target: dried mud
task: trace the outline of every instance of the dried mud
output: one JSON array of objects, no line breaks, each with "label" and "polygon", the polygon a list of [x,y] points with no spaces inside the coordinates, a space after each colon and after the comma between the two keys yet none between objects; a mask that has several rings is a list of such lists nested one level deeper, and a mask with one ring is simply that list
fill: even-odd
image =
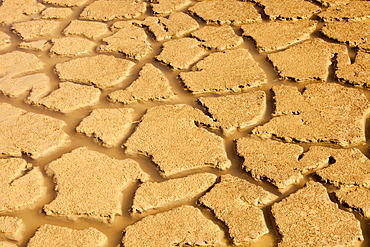
[{"label": "dried mud", "polygon": [[294,0],[285,2],[265,0],[1,0],[0,10],[0,247],[68,246],[72,247],[205,246],[279,247],[294,246],[346,246],[365,247],[370,245],[370,123],[369,32],[370,2],[358,0]]}]

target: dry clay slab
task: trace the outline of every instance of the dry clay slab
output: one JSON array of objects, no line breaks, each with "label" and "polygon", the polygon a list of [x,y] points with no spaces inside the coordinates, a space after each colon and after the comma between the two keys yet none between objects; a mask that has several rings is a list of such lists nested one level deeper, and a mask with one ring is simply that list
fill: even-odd
[{"label": "dry clay slab", "polygon": [[88,2],[88,0],[42,0],[43,3],[45,3],[60,6],[67,6],[69,7],[80,6]]},{"label": "dry clay slab", "polygon": [[305,188],[301,189],[285,198],[281,201],[272,205],[272,213],[276,223],[278,230],[282,237],[282,242],[278,243],[278,247],[334,246],[357,246],[364,240],[360,224],[353,214],[339,209],[337,205],[330,200],[325,187],[318,183],[314,182],[309,182]]},{"label": "dry clay slab", "polygon": [[[0,159],[0,184],[1,188],[0,195],[0,213],[7,213],[23,209],[33,208],[46,197],[47,189],[44,183],[43,175],[38,167],[33,168],[31,164],[28,164],[25,160],[18,158],[12,158],[8,159]],[[19,237],[16,230],[14,233],[10,235],[10,239],[18,240]]]},{"label": "dry clay slab", "polygon": [[5,240],[3,239],[8,240],[21,241],[23,237],[23,233],[26,228],[22,220],[22,219],[16,217],[4,216],[0,216],[0,239]]},{"label": "dry clay slab", "polygon": [[55,20],[67,18],[73,14],[73,10],[70,8],[57,8],[51,7],[46,9],[41,12],[41,18],[44,19],[55,19]]},{"label": "dry clay slab", "polygon": [[264,91],[251,91],[241,94],[235,95],[231,95],[216,97],[203,97],[199,98],[200,103],[205,107],[212,117],[216,123],[215,125],[221,129],[225,135],[230,135],[234,133],[238,130],[242,131],[251,125],[257,124],[264,116],[266,109],[266,95]]},{"label": "dry clay slab", "polygon": [[189,201],[209,189],[216,181],[217,176],[215,174],[207,173],[198,173],[181,178],[171,179],[161,182],[148,182],[141,184],[137,190],[136,190],[131,211],[134,213],[141,213],[170,206],[175,206]]},{"label": "dry clay slab", "polygon": [[125,59],[117,58],[111,55],[95,55],[97,56],[89,57],[77,58],[69,60],[65,62],[56,64],[55,69],[58,76],[61,81],[71,81],[84,84],[93,85],[103,88],[108,87],[112,87],[121,82],[129,75],[130,69],[136,64],[133,62]]},{"label": "dry clay slab", "polygon": [[318,17],[322,20],[326,22],[341,21],[357,21],[366,20],[370,18],[370,2],[366,1],[350,1],[349,3],[344,5],[332,6],[328,8],[324,11],[318,14]]},{"label": "dry clay slab", "polygon": [[0,127],[1,129],[0,136],[1,156],[22,156],[23,153],[34,159],[38,158],[56,150],[66,145],[69,141],[69,137],[62,129],[66,124],[64,121],[40,114],[31,113],[19,108],[17,108],[5,103],[0,103]]},{"label": "dry clay slab", "polygon": [[35,14],[40,12],[46,8],[45,5],[44,5],[40,3],[39,4],[37,0],[2,0],[2,3],[0,7],[0,24],[5,25],[11,24],[15,22],[18,22],[27,19],[29,15]]},{"label": "dry clay slab", "polygon": [[146,3],[141,0],[98,0],[85,7],[80,16],[81,19],[92,20],[105,21],[116,20],[129,19],[138,17],[143,14],[146,10]]},{"label": "dry clay slab", "polygon": [[58,247],[62,246],[75,247],[102,247],[107,246],[108,240],[107,236],[93,227],[86,228],[81,230],[77,230],[66,227],[45,224],[40,226],[37,230],[35,234],[30,240],[27,245],[29,247],[42,247],[46,246],[51,247]]},{"label": "dry clay slab", "polygon": [[99,46],[99,50],[102,52],[106,52],[122,54],[129,58],[139,60],[145,57],[152,50],[151,45],[147,39],[148,38],[143,28],[135,26],[129,21],[125,22],[120,22],[120,29],[115,33],[111,36],[106,37],[102,39],[104,45]]},{"label": "dry clay slab", "polygon": [[225,25],[223,24],[239,25],[247,23],[258,22],[262,21],[262,18],[253,5],[253,4],[245,2],[234,0],[215,0],[211,1],[205,1],[199,2],[193,6],[189,8],[189,12],[196,16],[200,17],[204,21],[208,24],[214,24]]},{"label": "dry clay slab", "polygon": [[138,163],[131,159],[121,160],[114,159],[98,152],[89,150],[85,147],[81,147],[76,149],[69,153],[62,155],[62,157],[49,163],[46,168],[46,171],[49,176],[53,176],[56,186],[57,196],[53,201],[45,205],[43,209],[47,215],[59,216],[74,220],[81,218],[96,220],[104,222],[113,222],[116,215],[121,215],[122,192],[128,186],[138,180],[145,181],[149,176],[141,170]]},{"label": "dry clay slab", "polygon": [[156,68],[153,64],[148,63],[143,66],[139,73],[139,78],[126,88],[122,90],[118,90],[111,93],[108,96],[109,101],[114,102],[119,102],[125,104],[129,104],[138,102],[155,101],[168,101],[172,99],[175,95],[170,85],[168,80],[160,69]]},{"label": "dry clay slab", "polygon": [[254,60],[251,54],[245,49],[240,48],[233,50],[229,50],[217,53],[213,53],[194,65],[189,72],[182,72],[179,76],[181,80],[189,91],[194,94],[203,93],[211,93],[238,92],[243,91],[244,88],[256,87],[267,82],[265,73]]},{"label": "dry clay slab", "polygon": [[154,14],[157,15],[164,15],[169,14],[177,10],[184,8],[192,3],[192,1],[190,0],[150,0],[150,5]]},{"label": "dry clay slab", "polygon": [[274,116],[269,122],[252,130],[252,133],[265,138],[270,138],[275,137],[290,142],[328,142],[337,144],[344,147],[361,144],[366,142],[365,131],[365,121],[370,112],[369,103],[362,91],[355,89],[347,88],[337,84],[329,83],[331,84],[311,84],[306,86],[302,94],[297,88],[283,85],[279,86],[273,86],[274,98],[276,105]]},{"label": "dry clay slab", "polygon": [[228,232],[234,244],[237,245],[251,244],[257,241],[262,236],[268,233],[269,231],[266,225],[263,212],[258,206],[262,206],[277,198],[277,197],[258,186],[248,182],[246,180],[229,175],[225,175],[221,177],[221,181],[214,186],[211,190],[199,199],[200,203],[211,209],[217,218],[225,223],[228,229]]},{"label": "dry clay slab", "polygon": [[310,38],[310,34],[316,29],[317,21],[307,20],[300,20],[302,21],[288,22],[277,21],[275,22],[267,22],[246,24],[241,26],[241,28],[243,31],[243,36],[250,38],[254,41],[255,45],[259,52],[270,52],[283,49],[289,46],[299,42]]},{"label": "dry clay slab", "polygon": [[49,51],[51,55],[66,56],[75,56],[87,54],[92,53],[94,46],[95,48],[95,44],[94,42],[84,38],[80,37],[64,37],[60,38],[56,38],[51,40],[52,46]]},{"label": "dry clay slab", "polygon": [[122,242],[125,247],[133,247],[172,246],[218,246],[223,238],[224,232],[214,223],[205,217],[199,209],[186,205],[166,212],[148,216],[136,223],[125,228]]},{"label": "dry clay slab", "polygon": [[353,186],[355,187],[351,187],[345,188],[345,187],[338,189],[340,190],[335,191],[335,194],[339,201],[344,205],[353,209],[357,211],[367,219],[370,219],[370,206],[368,202],[369,202],[370,198],[370,189],[368,188],[361,187],[357,186]]},{"label": "dry clay slab", "polygon": [[11,46],[12,43],[11,42],[10,36],[4,32],[0,32],[0,51],[2,51],[6,49]]},{"label": "dry clay slab", "polygon": [[211,118],[205,115],[199,110],[187,105],[179,104],[177,105],[168,105],[153,107],[147,110],[146,114],[144,115],[135,131],[129,138],[125,144],[127,154],[142,154],[151,157],[153,161],[164,176],[170,176],[177,173],[193,169],[205,167],[213,167],[222,170],[229,168],[231,164],[226,155],[224,147],[224,140],[220,137],[197,125],[212,126],[214,123]]},{"label": "dry clay slab", "polygon": [[47,49],[48,40],[43,39],[45,40],[40,40],[27,42],[23,42],[19,44],[19,48],[25,49],[26,50],[39,51],[43,51]]},{"label": "dry clay slab", "polygon": [[72,20],[67,27],[63,30],[63,34],[66,35],[78,35],[86,37],[86,38],[94,40],[108,33],[109,32],[108,28],[106,24],[101,22],[88,21],[80,20]]},{"label": "dry clay slab", "polygon": [[60,24],[60,22],[55,20],[33,20],[29,21],[16,23],[11,26],[11,30],[15,33],[19,35],[22,39],[27,41],[32,40],[34,40],[41,37],[41,38],[45,36],[51,36],[59,28]]},{"label": "dry clay slab", "polygon": [[87,136],[92,138],[103,146],[106,147],[113,147],[119,145],[122,140],[129,134],[130,127],[133,122],[133,118],[132,114],[135,109],[129,108],[125,108],[113,109],[103,108],[101,109],[95,109],[91,111],[90,115],[83,119],[80,123],[76,128],[76,132],[81,133]]},{"label": "dry clay slab", "polygon": [[272,64],[282,80],[287,79],[297,82],[322,81],[326,81],[329,75],[329,67],[332,63],[332,59],[335,58],[336,64],[349,63],[349,58],[347,48],[343,45],[329,43],[318,38],[316,39],[311,39],[289,47],[285,50],[274,53],[268,55],[268,59]]},{"label": "dry clay slab", "polygon": [[173,12],[168,18],[162,17],[147,17],[142,23],[142,25],[148,27],[148,29],[155,37],[156,41],[161,41],[172,38],[177,38],[189,33],[199,28],[199,25],[197,21],[188,15],[182,12]]}]

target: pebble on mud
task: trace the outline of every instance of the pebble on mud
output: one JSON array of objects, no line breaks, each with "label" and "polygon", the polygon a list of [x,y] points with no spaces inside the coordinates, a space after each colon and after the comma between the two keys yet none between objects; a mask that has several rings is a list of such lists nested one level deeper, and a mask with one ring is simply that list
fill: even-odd
[{"label": "pebble on mud", "polygon": [[90,150],[85,147],[80,147],[64,155],[48,164],[45,169],[48,176],[52,176],[56,184],[56,188],[57,194],[55,199],[43,207],[46,214],[73,220],[80,218],[112,223],[117,215],[122,215],[122,191],[131,184],[138,180],[145,181],[149,176],[141,170],[138,163],[131,159],[120,160],[112,158],[106,155]]},{"label": "pebble on mud", "polygon": [[133,118],[132,114],[134,109],[130,108],[126,108],[112,109],[104,108],[102,109],[96,109],[92,110],[90,114],[82,120],[76,128],[76,132],[80,133],[92,138],[103,146],[106,147],[113,147],[119,145],[122,141],[128,134],[130,127],[133,122]]},{"label": "pebble on mud", "polygon": [[226,49],[235,48],[243,43],[243,38],[235,34],[235,33],[232,27],[225,25],[221,26],[206,26],[202,28],[191,33],[191,36],[199,40],[203,46],[211,50],[222,51]]},{"label": "pebble on mud", "polygon": [[94,47],[95,47],[95,43],[94,42],[84,38],[80,37],[63,37],[61,38],[53,38],[51,41],[52,45],[49,51],[51,56],[55,55],[62,56],[75,56],[88,54],[92,52]]},{"label": "pebble on mud", "polygon": [[243,31],[243,36],[247,37],[252,39],[255,45],[259,52],[270,52],[283,49],[289,46],[299,42],[310,38],[310,34],[316,29],[317,21],[307,20],[300,20],[302,21],[288,22],[282,22],[280,21],[272,22],[254,23],[243,25],[241,27]]},{"label": "pebble on mud", "polygon": [[203,205],[212,210],[212,211],[218,219],[225,223],[228,229],[228,232],[234,244],[237,245],[251,244],[257,241],[262,236],[268,233],[269,231],[266,225],[263,212],[258,206],[262,206],[278,197],[268,192],[262,188],[245,180],[228,174],[228,175],[221,176],[221,181],[214,186],[211,190],[199,199],[199,202]]},{"label": "pebble on mud", "polygon": [[317,39],[312,39],[293,45],[285,50],[274,53],[268,55],[268,60],[273,64],[274,68],[279,74],[281,80],[289,79],[299,83],[303,82],[320,81],[326,82],[329,75],[329,65],[331,67],[333,58],[336,60],[335,64],[339,65],[342,63],[348,63],[349,59],[347,47],[343,45],[329,43],[322,40],[323,39],[315,38]]},{"label": "pebble on mud", "polygon": [[200,59],[200,58],[206,54],[206,50],[200,47],[201,43],[195,39],[189,38],[181,38],[165,42],[162,46],[162,50],[160,54],[154,58],[174,69],[188,69],[190,65],[194,63]]},{"label": "pebble on mud", "polygon": [[109,31],[107,24],[100,22],[89,21],[77,20],[72,20],[66,28],[64,29],[63,34],[66,35],[80,35],[90,39],[94,40],[108,33]]},{"label": "pebble on mud", "polygon": [[259,66],[250,53],[245,49],[240,48],[235,50],[227,50],[223,52],[213,53],[194,65],[189,72],[183,72],[179,75],[187,90],[194,94],[205,93],[239,92],[251,87],[255,87],[265,83],[267,83],[266,74]]},{"label": "pebble on mud", "polygon": [[111,93],[108,96],[109,101],[114,102],[114,103],[119,102],[125,104],[129,104],[138,102],[155,101],[168,101],[172,99],[175,95],[170,85],[168,80],[160,69],[156,68],[153,64],[147,63],[142,68],[139,73],[139,77],[130,85],[126,88],[122,90],[118,90]]},{"label": "pebble on mud", "polygon": [[137,222],[125,228],[122,242],[125,247],[133,247],[172,246],[182,246],[217,246],[221,243],[224,233],[215,223],[205,217],[199,209],[186,205],[166,212],[148,216]]},{"label": "pebble on mud", "polygon": [[298,21],[304,19],[309,19],[315,14],[319,13],[322,9],[320,7],[314,4],[304,0],[277,1],[273,0],[247,0],[250,1],[257,2],[257,4],[263,8],[263,12],[268,16],[270,20]]},{"label": "pebble on mud", "polygon": [[370,201],[370,189],[368,188],[361,187],[357,186],[353,187],[345,188],[344,187],[339,189],[340,190],[334,191],[336,196],[340,202],[340,203],[357,211],[367,219],[370,219],[370,206],[368,202]]},{"label": "pebble on mud", "polygon": [[56,64],[55,70],[60,80],[65,81],[71,81],[84,84],[93,85],[103,88],[112,87],[122,82],[129,74],[131,68],[136,64],[133,62],[125,59],[117,58],[111,55],[95,55],[97,56],[89,57],[77,58],[69,60],[65,62]]},{"label": "pebble on mud", "polygon": [[24,233],[26,227],[25,226],[22,220],[22,219],[16,217],[4,216],[0,216],[0,239],[11,240],[17,241],[21,241],[23,237],[23,231]]},{"label": "pebble on mud", "polygon": [[55,20],[31,20],[29,21],[21,22],[13,24],[10,29],[15,33],[19,35],[23,40],[28,41],[38,39],[43,37],[52,35],[59,27],[60,26],[60,22]]},{"label": "pebble on mud", "polygon": [[[20,158],[11,158],[7,159],[0,159],[0,184],[1,188],[0,195],[0,213],[7,213],[24,209],[34,208],[42,200],[46,197],[47,189],[44,183],[44,179],[39,167],[33,167],[24,160]],[[12,236],[17,238],[20,236]]]},{"label": "pebble on mud", "polygon": [[0,24],[3,25],[7,25],[27,19],[29,15],[35,14],[40,12],[46,8],[45,5],[44,5],[40,3],[39,4],[37,0],[1,0],[2,4],[0,6]]},{"label": "pebble on mud", "polygon": [[168,18],[162,17],[147,17],[142,23],[143,26],[147,26],[149,31],[155,36],[156,41],[161,41],[172,38],[177,38],[187,34],[199,28],[197,21],[188,15],[182,12],[176,12],[171,14]]},{"label": "pebble on mud", "polygon": [[41,12],[41,18],[44,19],[63,19],[68,17],[72,15],[73,14],[73,10],[70,8],[58,8],[50,7]]},{"label": "pebble on mud", "polygon": [[238,155],[244,158],[243,168],[255,179],[259,181],[262,180],[266,180],[280,189],[284,189],[291,185],[299,183],[305,174],[326,165],[319,162],[312,162],[308,159],[300,160],[300,157],[303,153],[303,148],[297,145],[270,140],[262,140],[245,137],[237,140],[237,151]]},{"label": "pebble on mud", "polygon": [[59,88],[53,91],[45,97],[35,102],[35,104],[43,106],[50,110],[51,110],[63,113],[68,113],[75,110],[85,107],[89,106],[94,105],[98,102],[101,93],[99,89],[92,86],[82,85],[71,82],[59,82]]},{"label": "pebble on mud", "polygon": [[138,17],[143,14],[146,10],[146,5],[147,5],[144,1],[140,0],[108,0],[110,1],[102,0],[98,0],[85,7],[80,16],[81,19],[91,20],[106,21],[115,20],[130,19]]},{"label": "pebble on mud", "polygon": [[335,75],[338,79],[342,83],[351,85],[356,87],[360,87],[368,89],[370,88],[370,65],[367,63],[370,59],[370,54],[358,51],[356,55],[355,60],[352,64],[342,65],[337,66],[335,73]]},{"label": "pebble on mud", "polygon": [[80,230],[73,229],[66,227],[44,224],[39,227],[34,235],[30,240],[27,245],[27,247],[46,247],[44,246],[53,247],[59,247],[63,246],[74,247],[82,247],[80,246],[89,247],[102,247],[107,246],[108,240],[107,236],[93,227],[91,227]]},{"label": "pebble on mud", "polygon": [[4,32],[0,32],[0,51],[2,51],[8,48],[12,45],[11,40],[9,35]]},{"label": "pebble on mud", "polygon": [[27,50],[39,51],[43,51],[47,48],[48,40],[36,40],[38,41],[24,42],[23,42],[19,44],[19,48]]},{"label": "pebble on mud", "polygon": [[251,125],[257,124],[264,117],[266,110],[266,93],[263,91],[251,91],[242,94],[234,95],[230,95],[218,97],[203,97],[199,98],[200,103],[204,106],[216,123],[216,127],[217,126],[222,129],[224,134],[229,135],[234,134],[238,130],[243,130]]},{"label": "pebble on mud", "polygon": [[89,1],[87,0],[42,0],[43,3],[55,5],[62,6],[72,7],[76,6],[80,6]]},{"label": "pebble on mud", "polygon": [[212,167],[224,170],[230,167],[231,163],[228,159],[224,147],[224,140],[220,137],[208,131],[198,125],[209,126],[215,125],[212,119],[205,115],[199,110],[187,105],[179,104],[177,105],[166,105],[153,107],[147,110],[146,114],[142,118],[138,126],[133,134],[129,138],[125,144],[127,154],[142,154],[151,157],[153,162],[157,165],[162,175],[167,177],[182,172],[204,167]]},{"label": "pebble on mud", "polygon": [[99,52],[108,52],[122,54],[129,58],[139,60],[145,57],[148,53],[152,51],[152,47],[148,40],[147,34],[143,28],[134,25],[129,21],[125,22],[127,23],[121,22],[120,28],[117,32],[110,36],[106,37],[102,39],[103,45],[99,45]]},{"label": "pebble on mud", "polygon": [[200,173],[181,178],[170,179],[163,182],[148,182],[141,184],[137,190],[136,190],[131,211],[134,213],[143,213],[154,209],[158,209],[170,206],[176,206],[189,201],[203,193],[211,187],[216,182],[217,176],[211,173]]},{"label": "pebble on mud", "polygon": [[17,108],[5,103],[0,103],[0,126],[1,130],[0,135],[1,156],[21,156],[25,154],[31,158],[36,159],[49,153],[59,149],[69,143],[69,137],[62,129],[66,124],[64,121],[41,114],[31,113],[19,108]]},{"label": "pebble on mud", "polygon": [[311,84],[307,85],[302,93],[295,87],[282,85],[272,87],[276,107],[273,117],[269,122],[252,130],[252,133],[265,138],[270,138],[275,137],[290,142],[305,142],[309,143],[322,142],[337,144],[344,147],[349,146],[358,145],[366,142],[365,131],[365,122],[366,118],[370,113],[370,106],[369,102],[362,91],[356,89],[344,87],[337,84],[332,83],[328,84]]},{"label": "pebble on mud", "polygon": [[326,188],[319,183],[311,181],[303,188],[283,199],[283,200],[272,205],[272,214],[275,220],[277,228],[282,237],[282,241],[278,245],[278,247],[290,247],[305,246],[307,247],[322,246],[332,247],[337,246],[356,246],[364,240],[360,224],[353,214],[339,209],[337,204],[332,202],[329,197]]},{"label": "pebble on mud", "polygon": [[164,15],[169,14],[173,12],[186,7],[192,3],[192,1],[190,0],[150,0],[150,4],[154,15]]},{"label": "pebble on mud", "polygon": [[328,8],[322,12],[318,14],[318,17],[322,20],[326,22],[341,21],[359,21],[366,20],[370,18],[370,2],[366,1],[350,1],[348,4],[344,5],[333,6]]},{"label": "pebble on mud", "polygon": [[189,12],[194,15],[200,18],[208,24],[216,24],[220,25],[229,24],[238,26],[242,24],[262,21],[261,15],[258,13],[253,4],[246,2],[239,1],[235,0],[214,0],[212,1],[204,1],[196,3],[195,5],[189,8]]}]

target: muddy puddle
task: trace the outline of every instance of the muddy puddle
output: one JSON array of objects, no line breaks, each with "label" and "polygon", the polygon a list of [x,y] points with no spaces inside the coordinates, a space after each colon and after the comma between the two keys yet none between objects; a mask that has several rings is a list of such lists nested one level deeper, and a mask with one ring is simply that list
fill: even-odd
[{"label": "muddy puddle", "polygon": [[[0,6],[0,55],[0,124],[2,173],[0,207],[0,246],[128,246],[366,246],[370,244],[369,207],[363,201],[370,200],[369,122],[370,108],[369,77],[366,70],[368,15],[370,7],[365,1],[314,1],[294,0],[289,7],[266,0],[255,1],[219,0],[206,1],[70,0],[3,0]],[[345,19],[363,23],[363,37],[352,37],[336,31],[334,25],[325,18],[339,22]],[[356,3],[363,6],[357,15],[349,15],[348,9],[358,9]],[[333,5],[343,9],[344,17],[332,10]],[[15,230],[14,217],[22,220],[22,226]],[[331,25],[333,33],[321,33],[322,28]],[[183,39],[187,47],[178,46],[174,41]],[[31,24],[33,20],[45,21]]]}]

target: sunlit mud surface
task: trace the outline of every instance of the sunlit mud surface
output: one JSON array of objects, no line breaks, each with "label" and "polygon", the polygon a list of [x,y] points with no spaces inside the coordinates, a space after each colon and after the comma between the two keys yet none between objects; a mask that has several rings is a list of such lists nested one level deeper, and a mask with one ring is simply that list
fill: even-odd
[{"label": "sunlit mud surface", "polygon": [[370,2],[353,0],[296,0],[286,1],[264,0],[206,0],[1,0],[0,12],[0,246],[105,246],[109,247],[198,246],[250,246],[255,247],[280,246],[370,246],[370,154],[369,150],[370,82]]}]

